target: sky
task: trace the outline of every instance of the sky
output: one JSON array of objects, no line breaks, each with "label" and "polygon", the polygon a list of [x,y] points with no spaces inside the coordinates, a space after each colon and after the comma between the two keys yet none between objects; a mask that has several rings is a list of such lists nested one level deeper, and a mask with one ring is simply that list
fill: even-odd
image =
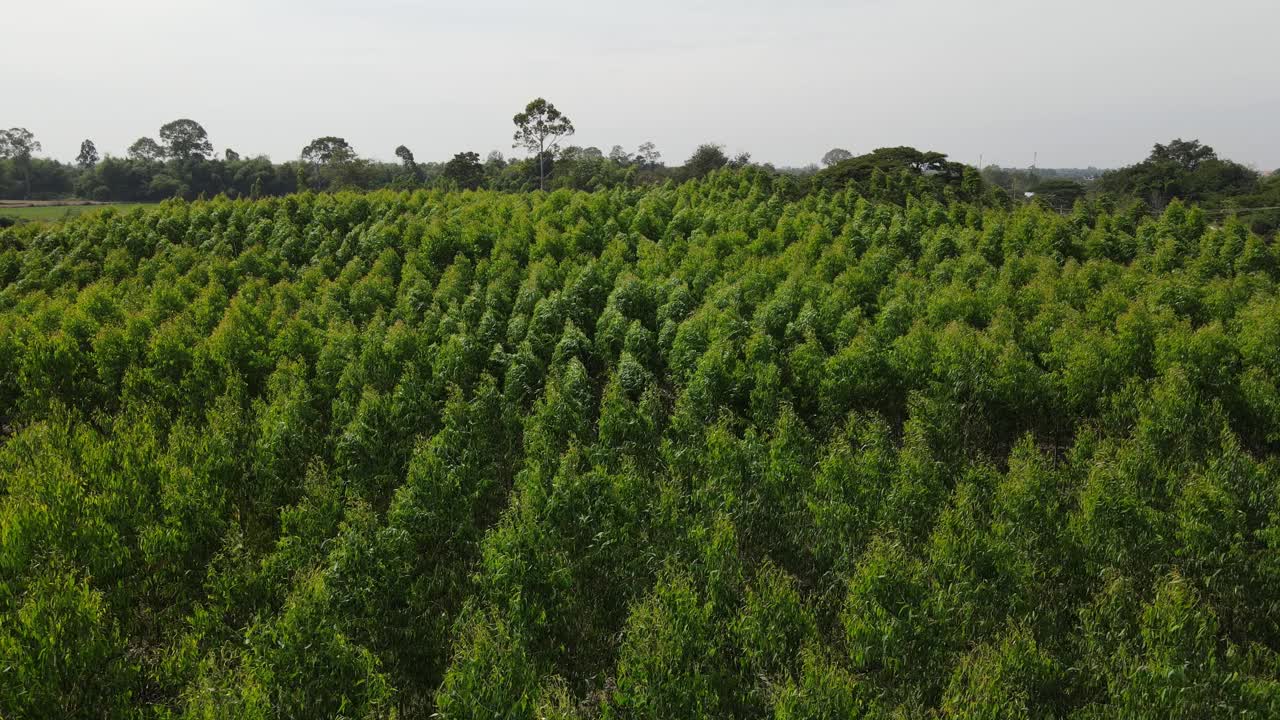
[{"label": "sky", "polygon": [[737,0],[575,0],[446,2],[397,0],[44,0],[13,3],[4,13],[8,29],[0,46],[0,127],[25,126],[43,143],[43,155],[70,161],[86,137],[102,152],[121,155],[133,141],[175,118],[193,118],[205,126],[216,149],[290,160],[315,136],[344,136],[362,156],[394,160],[394,147],[405,143],[420,161],[445,160],[462,150],[511,154],[512,116],[534,97],[544,96],[572,119],[578,131],[571,143],[608,149],[653,141],[669,164],[679,164],[703,141],[780,166],[806,166],[834,146],[860,153],[882,146],[908,145],[947,153],[957,161],[1020,167],[1114,167],[1139,162],[1156,142],[1197,137],[1226,157],[1266,170],[1280,168],[1280,60],[1275,41],[1280,23],[1279,0]]}]

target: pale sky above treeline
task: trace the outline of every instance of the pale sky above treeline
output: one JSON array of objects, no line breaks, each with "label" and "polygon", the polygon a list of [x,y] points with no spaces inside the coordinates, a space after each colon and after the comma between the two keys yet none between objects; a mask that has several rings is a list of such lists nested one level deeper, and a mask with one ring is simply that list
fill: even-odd
[{"label": "pale sky above treeline", "polygon": [[1076,0],[1068,3],[1033,0],[650,0],[642,3],[589,0],[417,2],[406,0],[118,0],[45,0],[6,7],[0,127],[24,126],[36,134],[47,156],[71,160],[87,137],[103,152],[122,156],[130,143],[175,118],[202,122],[216,148],[288,161],[317,135],[344,136],[363,156],[394,160],[393,148],[405,143],[420,160],[444,160],[462,150],[511,154],[511,116],[534,96],[544,96],[572,118],[579,131],[571,143],[604,149],[654,141],[668,163],[679,164],[701,142],[716,142],[759,161],[795,167],[815,162],[834,145],[860,152],[892,144],[939,150],[962,162],[1027,166],[1037,154],[1040,167],[1113,167],[1140,161],[1155,142],[1196,137],[1230,158],[1265,171],[1280,167],[1280,60],[1276,51],[1280,4],[1275,0]]}]

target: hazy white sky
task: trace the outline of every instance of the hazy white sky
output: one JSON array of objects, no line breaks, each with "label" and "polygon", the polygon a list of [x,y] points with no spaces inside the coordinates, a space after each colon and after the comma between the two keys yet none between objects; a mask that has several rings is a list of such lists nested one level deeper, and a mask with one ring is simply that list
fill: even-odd
[{"label": "hazy white sky", "polygon": [[946,152],[962,162],[1026,166],[1038,151],[1040,166],[1112,166],[1139,161],[1154,142],[1197,136],[1225,156],[1266,169],[1280,167],[1280,0],[673,0],[432,1],[386,0],[43,0],[7,3],[0,53],[0,127],[26,126],[42,141],[46,155],[70,160],[86,136],[114,155],[169,120],[189,116],[205,125],[216,148],[289,160],[316,135],[342,135],[363,155],[388,159],[402,142],[421,160],[442,160],[461,150],[511,152],[511,116],[533,97],[544,95],[572,118],[579,130],[573,143],[603,148],[654,141],[668,162],[679,163],[701,142],[713,141],[780,165],[807,165],[835,145],[858,152],[900,143]]}]

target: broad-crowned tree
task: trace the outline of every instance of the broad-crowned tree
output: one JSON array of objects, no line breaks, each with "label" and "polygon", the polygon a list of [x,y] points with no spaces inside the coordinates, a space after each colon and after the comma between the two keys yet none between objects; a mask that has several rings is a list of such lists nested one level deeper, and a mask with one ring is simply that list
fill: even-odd
[{"label": "broad-crowned tree", "polygon": [[478,189],[484,180],[484,167],[481,163],[478,153],[469,151],[457,154],[444,165],[444,176],[456,182],[460,189]]},{"label": "broad-crowned tree", "polygon": [[356,153],[350,144],[343,138],[332,136],[326,136],[312,140],[301,152],[301,159],[309,163],[330,164],[348,161],[355,159]]},{"label": "broad-crowned tree", "polygon": [[16,127],[0,132],[0,158],[20,160],[24,158],[30,158],[33,153],[42,149],[40,143],[34,139],[34,135],[25,128]]},{"label": "broad-crowned tree", "polygon": [[358,157],[353,147],[341,137],[325,136],[314,140],[301,150],[301,158],[305,163],[318,166],[318,172],[311,177],[318,177],[327,188],[334,189],[344,187],[367,187],[367,170],[370,166],[368,162]]},{"label": "broad-crowned tree", "polygon": [[165,156],[165,151],[163,147],[153,139],[149,137],[141,137],[130,146],[127,151],[127,155],[130,159],[155,162],[162,161]]},{"label": "broad-crowned tree", "polygon": [[1166,144],[1155,144],[1149,158],[1152,162],[1174,162],[1189,171],[1194,171],[1202,161],[1217,159],[1215,148],[1203,144],[1198,140],[1192,140],[1188,141],[1177,138]]},{"label": "broad-crowned tree", "polygon": [[706,143],[699,146],[694,153],[686,162],[684,167],[686,175],[691,178],[700,178],[728,164],[729,160],[721,145],[712,143]]},{"label": "broad-crowned tree", "polygon": [[829,167],[844,160],[852,159],[853,155],[849,150],[837,147],[830,150],[824,154],[821,161],[823,166]]},{"label": "broad-crowned tree", "polygon": [[193,158],[207,159],[213,154],[213,148],[208,138],[207,132],[198,122],[188,119],[177,119],[162,126],[159,131],[159,136],[169,157],[183,160]]}]

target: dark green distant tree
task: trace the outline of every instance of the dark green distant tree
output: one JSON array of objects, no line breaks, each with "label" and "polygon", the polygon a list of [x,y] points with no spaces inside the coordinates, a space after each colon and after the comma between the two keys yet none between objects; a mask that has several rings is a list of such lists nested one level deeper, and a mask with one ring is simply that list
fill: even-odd
[{"label": "dark green distant tree", "polygon": [[34,135],[25,128],[16,127],[0,132],[0,158],[12,160],[17,168],[22,172],[24,180],[24,198],[30,196],[31,186],[31,170],[33,153],[41,150],[41,144],[34,139]]},{"label": "dark green distant tree", "polygon": [[241,157],[237,152],[230,148],[227,148],[224,153],[224,159],[228,162],[240,161]]},{"label": "dark green distant tree", "polygon": [[570,119],[559,111],[554,105],[539,97],[528,103],[524,111],[515,115],[512,122],[518,127],[513,136],[513,147],[522,148],[537,155],[539,166],[539,188],[544,190],[546,173],[545,162],[548,154],[553,155],[561,139],[574,134],[575,129]]},{"label": "dark green distant tree", "polygon": [[345,139],[334,136],[327,136],[313,139],[301,152],[300,156],[303,161],[316,164],[331,164],[345,162],[355,159],[356,154],[353,148]]},{"label": "dark green distant tree", "polygon": [[636,155],[636,160],[643,166],[651,168],[656,167],[661,163],[662,154],[657,149],[655,143],[647,141],[641,144],[638,148]]},{"label": "dark green distant tree", "polygon": [[853,154],[847,149],[837,147],[830,150],[824,154],[821,160],[821,164],[825,167],[829,167],[835,164],[852,158]]},{"label": "dark green distant tree", "polygon": [[699,146],[685,164],[683,169],[687,178],[699,178],[725,166],[730,162],[721,145],[712,143],[706,143]]},{"label": "dark green distant tree", "polygon": [[572,146],[563,149],[552,174],[551,186],[555,188],[565,187],[590,190],[617,186],[624,183],[624,178],[630,163],[607,158],[598,148],[592,147],[583,148]]},{"label": "dark green distant tree", "polygon": [[77,155],[76,164],[82,168],[88,168],[96,165],[100,157],[95,145],[92,140],[84,139],[81,144],[79,154]]},{"label": "dark green distant tree", "polygon": [[127,156],[131,159],[152,162],[158,162],[163,160],[165,156],[165,151],[163,147],[153,139],[149,137],[141,137],[130,146],[127,151]]},{"label": "dark green distant tree", "polygon": [[501,175],[506,168],[508,164],[506,160],[500,151],[494,150],[488,153],[484,161],[484,169],[486,181],[490,182]]},{"label": "dark green distant tree", "polygon": [[620,165],[628,165],[632,163],[633,159],[632,155],[626,151],[621,145],[613,145],[608,156],[611,161]]},{"label": "dark green distant tree", "polygon": [[838,162],[818,172],[814,177],[814,184],[832,191],[846,188],[852,183],[860,184],[863,190],[879,197],[903,192],[899,181],[905,181],[917,191],[940,192],[942,188],[955,185],[958,190],[963,178],[965,165],[948,160],[945,154],[934,151],[923,151],[910,147],[875,148],[872,152]]},{"label": "dark green distant tree", "polygon": [[396,148],[394,152],[397,157],[401,159],[402,163],[407,168],[416,167],[415,158],[411,150],[404,145],[401,145]]},{"label": "dark green distant tree", "polygon": [[165,124],[160,128],[159,137],[164,146],[167,157],[183,160],[194,158],[207,159],[213,154],[213,148],[209,140],[207,132],[198,122],[188,119],[178,119]]},{"label": "dark green distant tree", "polygon": [[367,188],[371,182],[372,164],[364,159],[359,158],[353,147],[342,138],[333,136],[325,136],[312,141],[301,151],[301,159],[307,164],[314,166],[313,179],[318,179],[323,187],[328,189],[351,188]]},{"label": "dark green distant tree", "polygon": [[25,128],[16,127],[0,132],[0,153],[5,158],[13,159],[30,156],[41,149],[40,143],[34,139],[34,135]]},{"label": "dark green distant tree", "polygon": [[1033,189],[1036,199],[1054,209],[1060,211],[1070,210],[1077,200],[1084,197],[1086,193],[1085,187],[1077,182],[1065,179],[1055,179],[1042,182]]},{"label": "dark green distant tree", "polygon": [[1156,207],[1162,207],[1175,198],[1190,201],[1216,203],[1227,197],[1247,195],[1256,191],[1259,185],[1259,175],[1249,168],[1229,160],[1220,159],[1214,149],[1196,140],[1175,139],[1167,144],[1156,144],[1147,158],[1140,163],[1103,174],[1095,186],[1101,192],[1138,197]]},{"label": "dark green distant tree", "polygon": [[423,178],[423,173],[421,167],[416,163],[415,158],[411,150],[404,145],[400,145],[394,151],[396,156],[400,159],[406,174],[416,182],[421,182]]},{"label": "dark green distant tree", "polygon": [[1216,151],[1212,147],[1204,145],[1198,140],[1187,141],[1177,138],[1166,145],[1158,143],[1154,145],[1149,160],[1153,162],[1173,162],[1188,171],[1195,171],[1204,161],[1217,159]]},{"label": "dark green distant tree", "polygon": [[460,189],[478,189],[483,182],[485,172],[478,153],[469,151],[457,154],[444,165],[444,176],[456,182]]}]

